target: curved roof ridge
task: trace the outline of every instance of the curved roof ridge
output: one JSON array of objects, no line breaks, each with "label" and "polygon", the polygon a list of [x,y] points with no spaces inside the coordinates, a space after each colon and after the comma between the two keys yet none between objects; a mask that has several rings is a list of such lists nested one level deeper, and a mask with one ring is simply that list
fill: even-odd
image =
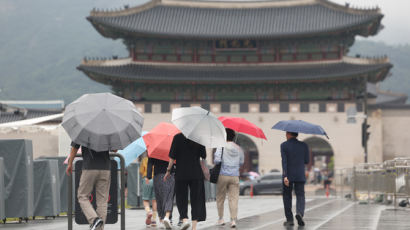
[{"label": "curved roof ridge", "polygon": [[107,17],[124,16],[141,12],[155,7],[160,5],[165,6],[191,7],[194,8],[217,8],[228,9],[255,8],[278,7],[287,7],[320,4],[326,7],[339,11],[355,14],[361,14],[365,13],[376,14],[381,14],[380,8],[378,7],[367,9],[354,8],[347,5],[344,6],[327,0],[302,0],[280,1],[271,0],[265,1],[262,0],[258,1],[209,1],[178,0],[152,0],[146,3],[132,7],[125,5],[123,9],[115,10],[103,10],[93,9],[90,13],[90,17]]},{"label": "curved roof ridge", "polygon": [[101,66],[99,67],[108,66],[122,66],[131,64],[132,65],[140,65],[165,66],[224,66],[261,66],[259,67],[268,66],[292,66],[321,65],[341,63],[345,61],[341,59],[339,60],[310,61],[292,62],[281,62],[259,63],[201,63],[195,62],[197,63],[189,62],[166,62],[144,61],[134,61],[130,58],[125,58],[84,58],[81,65],[88,66]]},{"label": "curved roof ridge", "polygon": [[317,2],[330,8],[341,11],[356,14],[361,14],[365,13],[376,14],[381,14],[381,11],[379,7],[377,6],[376,6],[373,8],[358,8],[350,6],[350,4],[342,5],[332,2],[328,0],[314,0]]},{"label": "curved roof ridge", "polygon": [[393,66],[389,63],[381,64],[353,64],[340,60],[336,61],[316,62],[309,64],[270,63],[262,64],[248,63],[250,64],[220,64],[212,63],[208,64],[196,63],[163,63],[142,61],[138,62],[133,61],[128,64],[122,64],[117,60],[111,60],[109,65],[90,65],[81,65],[76,68],[83,72],[90,78],[96,81],[106,84],[111,84],[111,79],[119,79],[154,82],[156,81],[165,82],[188,82],[192,81],[203,82],[231,82],[280,81],[298,81],[328,79],[337,79],[363,77],[368,77],[367,82],[378,82],[384,79],[388,75],[389,69]]},{"label": "curved roof ridge", "polygon": [[128,58],[107,58],[101,57],[103,58],[88,57],[84,57],[82,61],[81,65],[92,66],[110,66],[123,65],[130,64],[133,62],[131,58],[127,57]]},{"label": "curved roof ridge", "polygon": [[128,7],[128,5],[124,6],[124,8],[123,9],[115,10],[99,10],[94,8],[90,13],[90,17],[107,17],[124,16],[132,14],[141,12],[149,9],[161,4],[162,0],[151,0],[141,5],[139,5],[132,7]]},{"label": "curved roof ridge", "polygon": [[341,63],[361,65],[367,65],[388,64],[390,63],[389,59],[385,56],[381,57],[367,58],[361,58],[345,56],[341,59],[337,60],[311,61],[295,62],[281,62],[259,63],[192,63],[170,62],[141,61],[134,61],[130,58],[115,58],[111,59],[103,58],[84,58],[81,65],[88,66],[122,66],[131,64],[132,65],[138,65],[165,66],[216,66],[214,67],[221,66],[261,66],[259,67],[268,66],[314,66]]},{"label": "curved roof ridge", "polygon": [[242,1],[238,0],[228,1],[205,1],[183,0],[162,0],[162,5],[171,6],[191,7],[208,8],[230,8],[234,9],[241,8],[252,8],[275,7],[286,7],[315,4],[317,0],[303,0],[279,1],[271,0],[263,1],[265,0],[249,1]]},{"label": "curved roof ridge", "polygon": [[351,64],[359,64],[363,65],[366,64],[370,65],[379,64],[386,64],[391,62],[387,56],[375,57],[364,57],[366,58],[360,57],[356,57],[344,56],[343,59],[344,62]]}]

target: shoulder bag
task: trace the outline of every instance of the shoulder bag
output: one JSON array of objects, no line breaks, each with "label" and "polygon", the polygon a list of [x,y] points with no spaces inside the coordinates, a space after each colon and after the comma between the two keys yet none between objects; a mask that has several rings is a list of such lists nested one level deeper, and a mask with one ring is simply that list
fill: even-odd
[{"label": "shoulder bag", "polygon": [[210,171],[210,181],[211,183],[215,183],[215,184],[217,183],[220,172],[223,159],[223,156],[224,148],[222,148],[221,161],[208,171]]}]

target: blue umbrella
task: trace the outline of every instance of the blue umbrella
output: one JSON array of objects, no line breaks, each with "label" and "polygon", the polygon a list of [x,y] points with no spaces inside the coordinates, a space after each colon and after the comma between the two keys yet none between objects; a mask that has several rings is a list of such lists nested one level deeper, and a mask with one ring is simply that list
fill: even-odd
[{"label": "blue umbrella", "polygon": [[[125,167],[126,167],[130,164],[137,158],[147,150],[145,143],[142,137],[143,136],[149,132],[143,131],[141,137],[134,141],[122,150],[119,150],[118,153],[122,155],[124,155],[123,156],[125,160]],[[120,167],[119,164],[119,158],[115,158],[118,163],[118,167]]]},{"label": "blue umbrella", "polygon": [[312,134],[324,135],[328,138],[327,134],[321,126],[313,124],[300,120],[288,120],[284,121],[280,121],[273,126],[272,129],[282,130],[283,131],[299,133]]}]

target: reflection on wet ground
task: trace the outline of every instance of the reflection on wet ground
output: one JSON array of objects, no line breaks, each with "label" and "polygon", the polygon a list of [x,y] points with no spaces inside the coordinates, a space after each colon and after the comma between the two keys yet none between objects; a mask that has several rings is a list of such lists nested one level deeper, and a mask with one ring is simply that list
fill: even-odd
[{"label": "reflection on wet ground", "polygon": [[[289,227],[284,227],[283,222],[285,221],[281,197],[275,197],[267,196],[250,198],[242,197],[239,203],[239,215],[245,218],[240,218],[237,222],[237,229],[244,230],[310,230],[357,230],[410,230],[410,209],[393,209],[393,206],[359,204],[347,200],[331,198],[315,198],[307,200],[306,206],[305,217],[306,227],[299,227],[295,220],[295,226]],[[15,223],[9,223],[4,225],[0,225],[0,229],[54,230],[58,229],[62,230],[67,229],[67,221],[66,217],[60,217],[54,220],[37,220],[19,224]],[[145,210],[127,210],[126,219],[126,229],[150,230],[159,229],[152,227],[145,227]],[[209,202],[207,205],[207,221],[201,222],[198,229],[209,230],[215,230],[231,229],[229,222],[224,226],[218,227],[214,225],[218,219],[215,202]],[[120,229],[120,221],[117,224],[104,226],[106,230]],[[88,229],[88,225],[79,225],[73,224],[73,230],[83,230]],[[178,215],[176,208],[174,211],[174,222]],[[229,215],[227,208],[225,214]],[[179,229],[176,225],[173,229]]]},{"label": "reflection on wet ground", "polygon": [[[297,226],[296,220],[293,227],[283,227],[284,218],[284,214],[282,209],[263,214],[241,219],[239,220],[237,229],[256,230],[280,229],[293,230],[299,229],[310,230],[322,229],[326,230],[330,229],[335,230],[345,230],[349,229],[353,230],[357,229],[382,230],[410,229],[410,221],[408,221],[410,216],[410,210],[392,210],[386,209],[386,206],[378,205],[362,205],[349,201],[337,199],[316,199],[307,203],[305,217],[306,227]],[[204,229],[231,229],[228,224],[221,227],[209,227]]]}]

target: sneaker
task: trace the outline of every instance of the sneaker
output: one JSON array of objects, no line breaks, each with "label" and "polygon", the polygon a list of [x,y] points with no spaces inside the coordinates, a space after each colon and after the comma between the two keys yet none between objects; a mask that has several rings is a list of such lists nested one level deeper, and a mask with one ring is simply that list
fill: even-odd
[{"label": "sneaker", "polygon": [[170,222],[169,218],[164,218],[163,222],[166,229],[172,229],[172,224]]},{"label": "sneaker", "polygon": [[161,223],[163,222],[159,223],[158,228],[161,229],[165,229],[165,227],[163,223]]},{"label": "sneaker", "polygon": [[292,221],[287,221],[282,224],[286,227],[290,226],[294,226],[294,222]]},{"label": "sneaker", "polygon": [[182,222],[181,218],[177,224],[178,228],[179,227],[183,224],[183,220]]},{"label": "sneaker", "polygon": [[224,226],[225,224],[224,220],[223,219],[219,219],[216,225],[219,226]]},{"label": "sneaker", "polygon": [[151,220],[152,216],[152,212],[148,212],[146,215],[146,222],[145,220],[146,225],[150,225],[152,221]]},{"label": "sneaker", "polygon": [[151,221],[151,227],[156,227],[157,226],[156,221]]},{"label": "sneaker", "polygon": [[231,223],[231,228],[236,228],[236,222],[233,220]]},{"label": "sneaker", "polygon": [[305,223],[303,219],[302,215],[298,214],[295,215],[297,216],[295,216],[297,220],[299,226],[305,226]]},{"label": "sneaker", "polygon": [[101,218],[97,217],[96,219],[95,217],[93,224],[90,225],[90,230],[95,230],[101,226],[102,226],[103,222],[103,220]]},{"label": "sneaker", "polygon": [[180,229],[183,230],[185,230],[189,228],[190,227],[190,223],[187,221],[188,222],[183,222],[181,225]]}]

